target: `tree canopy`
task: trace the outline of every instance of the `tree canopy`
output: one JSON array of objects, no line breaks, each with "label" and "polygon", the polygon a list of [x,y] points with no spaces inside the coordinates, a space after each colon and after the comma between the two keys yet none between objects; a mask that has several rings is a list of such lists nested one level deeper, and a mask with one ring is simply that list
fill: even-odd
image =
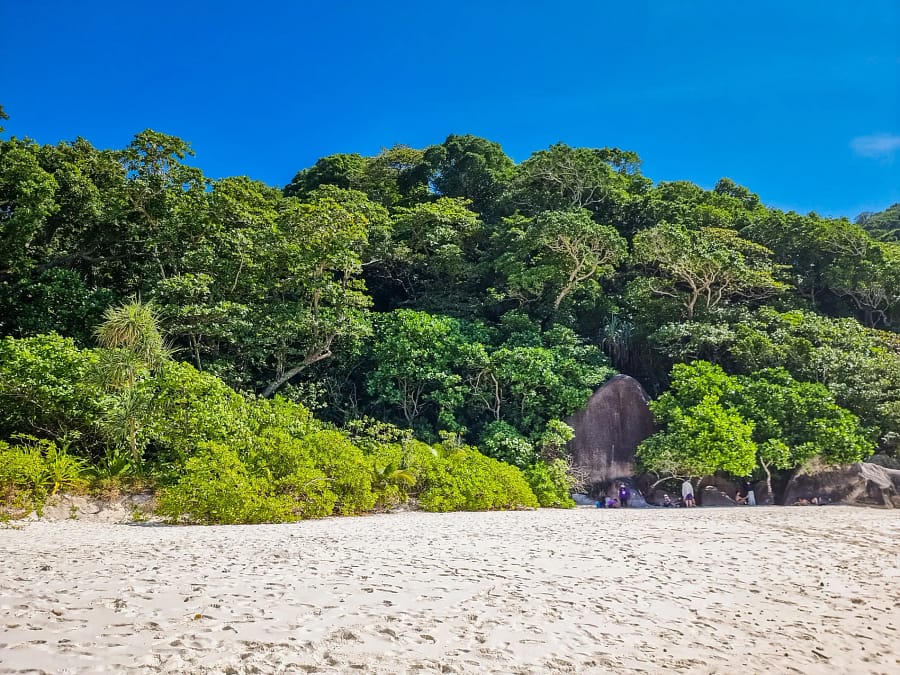
[{"label": "tree canopy", "polygon": [[[562,455],[567,417],[583,406],[594,389],[618,371],[635,376],[652,394],[661,432],[641,447],[643,464],[663,473],[688,476],[720,469],[739,474],[785,470],[817,454],[832,462],[860,458],[875,448],[894,455],[900,446],[900,249],[895,237],[897,206],[853,221],[769,208],[749,189],[723,177],[710,191],[687,181],[655,182],[642,174],[640,157],[621,148],[578,148],[558,143],[516,163],[493,140],[457,134],[426,148],[394,146],[372,155],[331,154],[298,171],[283,189],[239,176],[210,179],[197,167],[189,142],[148,129],[122,149],[99,149],[83,138],[48,146],[18,136],[0,140],[0,426],[3,439],[25,433],[54,442],[76,437],[94,459],[120,442],[109,433],[110,410],[120,410],[128,428],[126,448],[150,459],[202,453],[208,466],[229,460],[228,437],[211,432],[164,441],[161,390],[174,399],[177,382],[219,390],[219,412],[241,400],[289,401],[339,429],[376,420],[405,427],[432,446],[451,437],[527,469]],[[136,323],[149,306],[161,342],[118,341],[115,330],[128,306]],[[380,464],[379,486],[403,463],[395,457]],[[103,387],[88,380],[100,363],[109,366]],[[207,429],[217,415],[197,410],[198,428]],[[545,481],[559,473],[542,466],[532,474]],[[114,356],[127,378],[112,378]],[[445,458],[449,477],[458,459]],[[174,430],[191,426],[168,418]]]}]

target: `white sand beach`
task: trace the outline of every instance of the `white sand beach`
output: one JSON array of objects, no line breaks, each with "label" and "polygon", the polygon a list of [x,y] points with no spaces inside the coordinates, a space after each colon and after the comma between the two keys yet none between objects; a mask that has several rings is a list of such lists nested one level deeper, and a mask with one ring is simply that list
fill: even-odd
[{"label": "white sand beach", "polygon": [[837,507],[720,509],[598,510],[439,514],[407,513],[262,526],[171,527],[78,521],[36,522],[0,529],[0,673],[120,673],[570,673],[680,672],[900,673],[900,511]]}]

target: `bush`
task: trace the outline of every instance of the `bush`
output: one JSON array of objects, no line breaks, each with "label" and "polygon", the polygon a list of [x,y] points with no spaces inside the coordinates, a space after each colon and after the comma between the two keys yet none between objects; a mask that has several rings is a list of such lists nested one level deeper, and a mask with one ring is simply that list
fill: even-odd
[{"label": "bush", "polygon": [[281,429],[271,429],[260,436],[253,439],[251,448],[248,453],[248,463],[256,475],[264,475],[276,494],[288,497],[292,500],[292,515],[302,518],[313,518],[330,516],[333,512],[339,496],[331,489],[332,481],[315,464],[306,447],[297,439]]},{"label": "bush", "polygon": [[361,450],[338,431],[324,430],[307,435],[298,441],[298,448],[311,460],[313,465],[327,477],[330,483],[330,488],[337,496],[334,512],[339,515],[350,515],[370,510],[376,502],[376,495],[372,488],[371,465]]},{"label": "bush", "polygon": [[0,441],[0,501],[14,508],[34,508],[40,515],[47,498],[62,489],[78,489],[86,485],[83,476],[86,466],[84,460],[70,455],[50,441],[26,437],[27,442],[21,445],[11,446]]},{"label": "bush", "polygon": [[241,396],[216,377],[198,371],[188,363],[168,363],[155,378],[141,384],[149,389],[145,398],[152,400],[146,422],[146,432],[155,445],[173,454],[177,462],[183,462],[196,448],[199,443],[206,441],[225,443],[233,446],[252,434],[248,420],[248,402]]},{"label": "bush", "polygon": [[270,486],[264,478],[253,476],[235,451],[221,444],[213,442],[205,442],[200,444],[196,455],[187,460],[183,474],[176,484],[161,491],[159,498],[158,513],[175,521],[185,521],[206,524],[228,524],[290,521],[296,519],[292,512],[290,497],[272,496]]},{"label": "bush", "polygon": [[405,502],[409,499],[411,489],[417,484],[419,472],[407,465],[403,446],[395,443],[371,445],[368,456],[372,466],[372,486],[376,496],[376,507],[383,509]]},{"label": "bush", "polygon": [[541,506],[548,507],[571,508],[575,506],[575,502],[570,498],[571,480],[568,471],[568,463],[563,459],[557,459],[550,462],[538,462],[524,471],[524,475]]},{"label": "bush", "polygon": [[425,488],[420,497],[420,503],[425,510],[436,511],[507,509],[539,506],[522,473],[517,468],[481,454],[473,448],[463,446],[444,457],[437,458],[426,467],[424,480]]},{"label": "bush", "polygon": [[494,421],[487,425],[482,433],[479,446],[485,455],[521,468],[527,467],[537,459],[533,445],[512,426],[504,421]]},{"label": "bush", "polygon": [[87,444],[93,437],[102,413],[102,391],[86,382],[86,375],[98,358],[94,352],[77,348],[71,339],[50,334],[21,339],[6,337],[0,339],[0,437],[10,438],[19,433],[38,433],[58,438],[78,430],[82,435],[82,443]]},{"label": "bush", "polygon": [[275,486],[276,493],[290,500],[291,512],[295,517],[303,519],[327,517],[333,513],[339,496],[329,487],[329,481],[323,473],[314,467],[302,466],[287,476],[279,480]]}]

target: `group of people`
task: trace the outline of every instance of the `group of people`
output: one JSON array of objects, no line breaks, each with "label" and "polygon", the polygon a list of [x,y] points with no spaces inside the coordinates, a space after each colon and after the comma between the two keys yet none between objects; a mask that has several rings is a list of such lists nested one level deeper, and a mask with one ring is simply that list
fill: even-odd
[{"label": "group of people", "polygon": [[810,499],[802,498],[798,499],[792,504],[796,506],[819,505],[823,505],[827,503],[827,498],[815,496]]},{"label": "group of people", "polygon": [[[627,507],[631,494],[629,488],[623,483],[619,483],[617,487],[617,497],[602,496],[596,503],[597,508],[614,508]],[[690,479],[685,479],[681,486],[682,498],[680,505],[673,502],[668,494],[664,494],[662,507],[672,507],[677,505],[691,508],[697,506],[693,485]],[[753,484],[749,477],[743,480],[734,500],[739,505],[745,505],[756,506],[755,492]]]},{"label": "group of people", "polygon": [[628,506],[628,502],[630,498],[630,491],[624,483],[620,483],[618,487],[617,497],[602,496],[596,503],[597,508],[623,508]]}]

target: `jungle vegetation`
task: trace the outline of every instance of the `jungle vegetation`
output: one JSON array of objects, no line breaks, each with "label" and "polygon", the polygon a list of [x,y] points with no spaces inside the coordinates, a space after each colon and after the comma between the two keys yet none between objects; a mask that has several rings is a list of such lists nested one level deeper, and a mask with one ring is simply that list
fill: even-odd
[{"label": "jungle vegetation", "polygon": [[900,439],[900,245],[896,238],[898,206],[852,221],[770,209],[750,190],[724,177],[710,190],[686,181],[656,183],[642,174],[638,155],[618,148],[572,148],[560,142],[515,164],[496,142],[457,134],[430,148],[391,147],[373,156],[334,154],[298,171],[282,189],[240,176],[211,180],[193,162],[187,141],[147,129],[122,149],[99,149],[83,138],[50,146],[15,136],[0,141],[0,440],[0,492],[40,499],[63,486],[127,477],[151,481],[160,488],[160,509],[173,518],[209,522],[252,522],[361,512],[414,498],[436,510],[570,504],[565,444],[573,432],[562,422],[614,373],[632,374],[651,393],[660,430],[638,453],[644,469],[674,476],[729,471],[737,475],[789,470],[815,455],[846,462],[878,452],[897,457]]}]

